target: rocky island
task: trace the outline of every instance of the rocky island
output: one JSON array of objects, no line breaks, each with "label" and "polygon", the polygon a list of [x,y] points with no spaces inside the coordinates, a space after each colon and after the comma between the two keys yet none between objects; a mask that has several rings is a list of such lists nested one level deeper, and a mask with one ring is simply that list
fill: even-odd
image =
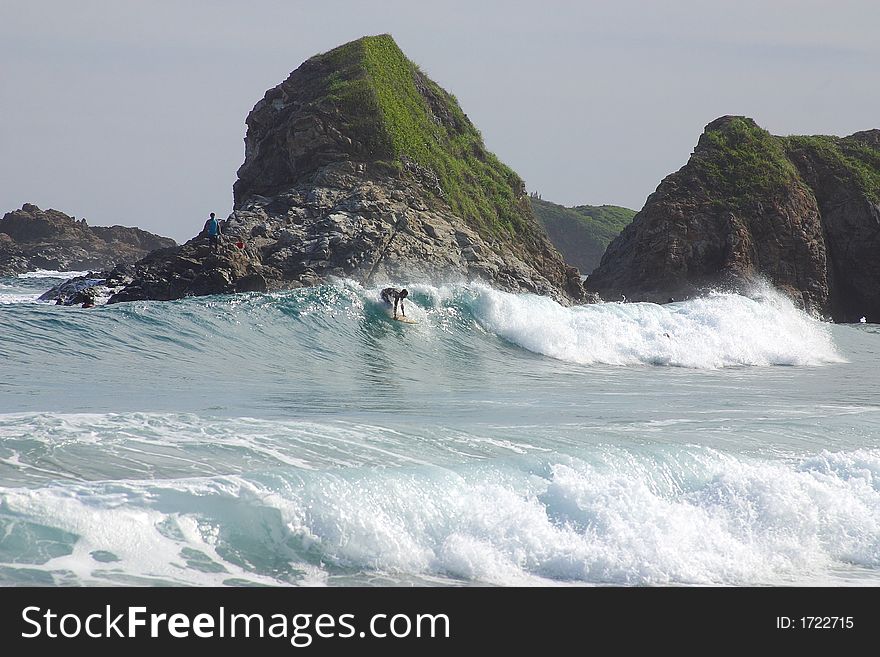
[{"label": "rocky island", "polygon": [[152,250],[176,246],[174,240],[156,235],[140,229],[120,226],[102,227],[88,225],[85,219],[78,220],[57,210],[42,210],[34,204],[25,203],[21,209],[6,213],[0,221],[0,276],[11,276],[41,269],[62,271],[107,269],[121,263],[131,263],[142,258]]},{"label": "rocky island", "polygon": [[362,38],[307,60],[279,85],[269,90],[248,115],[244,162],[234,186],[234,210],[224,223],[222,245],[214,251],[202,235],[179,247],[152,254],[134,265],[134,280],[111,298],[111,302],[145,299],[167,300],[186,296],[311,286],[332,277],[346,277],[368,284],[479,279],[505,290],[547,294],[566,304],[585,299],[578,270],[566,264],[534,216],[522,179],[487,150],[478,131],[451,96],[409,61],[388,34]]},{"label": "rocky island", "polygon": [[586,287],[606,299],[662,301],[698,294],[715,287],[744,291],[754,280],[764,278],[812,312],[839,321],[880,320],[880,130],[867,130],[844,138],[829,136],[773,136],[746,116],[724,116],[708,124],[686,166],[665,178],[627,228],[610,244],[598,268],[587,278]]}]

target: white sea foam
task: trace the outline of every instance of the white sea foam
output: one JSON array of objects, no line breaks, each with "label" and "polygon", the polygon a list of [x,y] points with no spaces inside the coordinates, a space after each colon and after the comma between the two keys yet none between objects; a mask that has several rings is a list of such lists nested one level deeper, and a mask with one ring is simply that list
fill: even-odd
[{"label": "white sea foam", "polygon": [[402,581],[417,578],[502,584],[736,584],[837,583],[841,572],[876,573],[880,560],[880,450],[824,453],[793,462],[744,459],[702,448],[645,453],[608,448],[586,460],[556,458],[537,470],[476,467],[454,470],[438,468],[354,470],[157,482],[100,483],[34,490],[0,489],[6,514],[5,534],[32,543],[31,552],[44,551],[44,559],[32,559],[28,567],[51,573],[57,583],[151,581],[217,584],[233,580],[309,583],[331,582],[335,573],[360,573]]},{"label": "white sea foam", "polygon": [[35,294],[7,293],[0,293],[0,305],[18,304],[35,302],[39,295]]},{"label": "white sea foam", "polygon": [[[463,311],[469,312],[483,329],[527,350],[561,360],[586,365],[663,365],[702,369],[714,369],[726,367],[784,365],[809,366],[845,362],[834,345],[829,324],[817,320],[797,309],[787,297],[766,284],[756,286],[750,296],[728,293],[716,293],[686,301],[663,305],[647,303],[604,303],[566,307],[545,296],[506,293],[480,283],[461,283],[442,286],[419,284],[409,286],[410,298],[407,304],[407,314],[444,330],[451,313],[460,317]],[[381,286],[366,290],[353,281],[341,281],[341,288],[360,297],[368,304],[376,304]]]},{"label": "white sea foam", "polygon": [[[3,491],[4,504],[13,513],[29,517],[27,522],[11,522],[5,527],[6,535],[21,540],[34,539],[31,559],[37,563],[43,562],[41,570],[51,576],[55,584],[177,584],[218,585],[238,576],[247,581],[266,584],[275,582],[272,578],[245,571],[216,554],[216,529],[201,522],[197,513],[166,511],[150,508],[149,501],[162,495],[158,486],[149,491],[135,484],[104,487]],[[181,497],[186,486],[181,485],[175,492]]]},{"label": "white sea foam", "polygon": [[476,318],[485,329],[531,351],[574,363],[622,365],[667,365],[697,368],[715,368],[732,366],[813,365],[842,361],[835,348],[828,327],[798,310],[780,293],[766,289],[754,298],[731,294],[717,294],[663,306],[649,303],[605,303],[567,308],[546,297],[509,294],[482,286],[478,290],[474,311]]},{"label": "white sea foam", "polygon": [[18,278],[23,279],[42,278],[57,279],[61,279],[65,280],[71,278],[88,275],[89,271],[63,271],[40,269],[34,271],[18,274]]},{"label": "white sea foam", "polygon": [[852,565],[876,568],[880,562],[880,453],[873,451],[825,455],[796,464],[743,461],[707,450],[685,455],[691,471],[681,471],[677,460],[664,466],[629,453],[609,454],[598,465],[578,461],[552,464],[546,478],[506,478],[500,475],[436,473],[433,477],[406,476],[354,482],[339,476],[303,490],[298,500],[277,500],[294,532],[318,542],[327,560],[398,572],[429,572],[499,584],[550,581],[630,584],[703,583],[778,583],[797,576],[820,579],[833,569]]}]

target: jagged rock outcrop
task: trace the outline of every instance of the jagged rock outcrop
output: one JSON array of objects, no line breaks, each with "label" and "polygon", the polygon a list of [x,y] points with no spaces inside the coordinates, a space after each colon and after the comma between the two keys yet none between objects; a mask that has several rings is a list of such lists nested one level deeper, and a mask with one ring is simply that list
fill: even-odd
[{"label": "jagged rock outcrop", "polygon": [[0,276],[10,276],[39,269],[66,271],[110,268],[119,263],[130,263],[140,259],[153,250],[176,245],[174,240],[158,236],[140,229],[119,226],[105,227],[89,227],[84,219],[78,220],[56,210],[43,210],[32,204],[24,204],[22,208],[5,214],[0,221]]},{"label": "jagged rock outcrop", "polygon": [[875,129],[856,133],[846,138],[828,137],[789,137],[786,143],[786,153],[813,194],[820,214],[826,251],[827,301],[822,311],[839,321],[853,322],[864,316],[872,323],[880,322],[880,130]]},{"label": "jagged rock outcrop", "polygon": [[530,198],[533,212],[546,231],[550,240],[563,256],[566,262],[576,267],[584,274],[589,274],[598,266],[608,245],[631,221],[636,212],[619,206],[607,205],[598,206],[584,205],[568,207],[547,201],[533,194]]},{"label": "jagged rock outcrop", "polygon": [[57,284],[38,297],[38,301],[53,301],[58,305],[70,306],[75,305],[83,305],[87,307],[105,303],[114,294],[119,292],[133,281],[134,270],[131,265],[120,264],[110,271],[90,271],[83,275],[74,277]]},{"label": "jagged rock outcrop", "polygon": [[360,39],[307,60],[282,83],[269,91],[248,116],[245,157],[234,186],[234,211],[224,223],[224,237],[218,251],[211,251],[203,234],[178,248],[153,254],[136,265],[135,281],[110,301],[177,298],[181,296],[296,287],[315,284],[331,277],[345,277],[369,283],[482,279],[504,289],[549,294],[566,303],[585,298],[577,270],[566,265],[532,214],[522,180],[487,151],[480,136],[453,97],[436,85],[405,57],[389,35]]},{"label": "jagged rock outcrop", "polygon": [[861,316],[880,322],[880,131],[873,130],[844,137],[774,137],[747,118],[727,116],[708,124],[686,166],[664,179],[631,224],[610,244],[599,267],[587,278],[586,287],[606,298],[664,302],[670,297],[680,298],[716,287],[743,290],[758,278],[765,278],[815,313],[841,321],[855,321]]}]

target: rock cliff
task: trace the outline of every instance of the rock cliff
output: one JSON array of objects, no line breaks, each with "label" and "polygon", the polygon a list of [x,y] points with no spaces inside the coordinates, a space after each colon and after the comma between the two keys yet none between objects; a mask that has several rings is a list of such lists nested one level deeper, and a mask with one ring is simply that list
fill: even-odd
[{"label": "rock cliff", "polygon": [[176,245],[174,241],[139,229],[119,226],[105,227],[89,227],[84,219],[78,220],[56,210],[43,210],[32,204],[24,204],[22,208],[5,214],[0,221],[0,276],[10,276],[40,269],[66,271],[75,270],[106,269],[120,263],[131,263],[142,258],[152,250]]},{"label": "rock cliff", "polygon": [[664,179],[629,226],[609,246],[599,266],[586,280],[586,287],[607,299],[626,298],[661,302],[715,288],[744,289],[757,278],[767,279],[812,312],[841,321],[854,321],[862,316],[880,322],[880,131],[873,130],[844,137],[775,137],[744,117],[725,116],[708,124],[686,166]]},{"label": "rock cliff", "polygon": [[234,211],[224,223],[224,236],[218,251],[211,251],[203,234],[180,247],[151,255],[136,265],[135,280],[110,301],[176,298],[180,296],[310,286],[331,277],[345,277],[373,284],[479,278],[504,289],[551,295],[566,303],[585,298],[577,270],[566,265],[533,216],[522,180],[485,148],[479,133],[453,98],[411,63],[388,35],[362,38],[308,60],[257,103],[248,117],[244,161],[234,187]]}]

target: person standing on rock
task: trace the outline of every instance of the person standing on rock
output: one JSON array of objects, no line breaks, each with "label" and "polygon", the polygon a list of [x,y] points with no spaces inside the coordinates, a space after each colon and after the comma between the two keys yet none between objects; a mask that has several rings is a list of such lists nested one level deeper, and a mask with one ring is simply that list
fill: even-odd
[{"label": "person standing on rock", "polygon": [[211,246],[215,251],[219,251],[221,229],[220,224],[215,217],[215,213],[211,212],[209,218],[205,224],[204,229],[209,238]]},{"label": "person standing on rock", "polygon": [[403,304],[403,300],[408,297],[408,290],[406,289],[398,290],[392,287],[389,287],[382,290],[380,294],[381,299],[389,308],[393,304],[393,315],[394,319],[398,319],[398,303],[399,303],[401,315],[406,317]]}]

